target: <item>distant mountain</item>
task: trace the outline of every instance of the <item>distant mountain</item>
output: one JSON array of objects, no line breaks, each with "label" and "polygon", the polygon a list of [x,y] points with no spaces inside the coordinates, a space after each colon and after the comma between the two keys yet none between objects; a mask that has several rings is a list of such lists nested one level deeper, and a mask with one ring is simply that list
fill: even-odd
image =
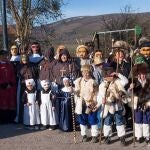
[{"label": "distant mountain", "polygon": [[[33,41],[35,39],[41,41],[49,41],[49,43],[52,43],[55,47],[60,44],[68,45],[66,46],[70,49],[73,49],[77,47],[77,40],[81,43],[87,41],[92,40],[92,39],[94,32],[99,31],[105,31],[105,29],[103,25],[104,23],[102,18],[106,16],[108,21],[114,17],[118,16],[118,24],[119,22],[119,14],[107,14],[109,15],[90,16],[82,16],[74,17],[55,22],[50,24],[39,26],[34,28],[32,33],[32,37]],[[147,13],[130,14],[134,16],[135,14],[138,18],[138,22],[135,22],[135,25],[138,24],[140,25],[145,24],[144,28],[142,25],[142,29],[147,31],[147,35],[150,35],[150,12],[145,12]],[[11,27],[11,31],[9,28],[9,33],[14,34],[15,32],[14,27]],[[2,31],[1,29],[0,27],[0,31]]]},{"label": "distant mountain", "polygon": [[[113,18],[114,17],[118,16],[118,24],[119,22],[119,14],[107,14],[109,15],[90,16],[82,16],[70,18],[55,22],[55,23],[45,25],[40,28],[43,28],[42,31],[36,28],[35,28],[33,33],[40,36],[38,37],[41,39],[46,39],[43,37],[48,37],[50,32],[51,34],[52,32],[52,36],[50,36],[51,41],[54,46],[61,44],[67,45],[67,47],[71,48],[71,49],[76,47],[78,44],[77,45],[77,40],[81,43],[87,41],[92,40],[92,39],[94,32],[106,31],[103,25],[104,23],[102,18],[105,17],[109,20]],[[140,24],[138,25],[146,24],[146,26],[142,27],[144,31],[146,27],[146,30],[148,35],[150,35],[150,12],[145,12],[147,13],[130,14],[133,16],[136,15],[138,20],[138,22],[135,22],[135,25]],[[134,25],[133,28],[135,27]]]}]

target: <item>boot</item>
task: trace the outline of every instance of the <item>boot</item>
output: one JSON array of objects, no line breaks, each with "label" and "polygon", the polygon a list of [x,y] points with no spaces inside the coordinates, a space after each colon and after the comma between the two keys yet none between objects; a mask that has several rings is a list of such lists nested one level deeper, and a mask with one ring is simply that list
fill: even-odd
[{"label": "boot", "polygon": [[110,144],[111,142],[111,138],[109,137],[105,137],[104,143],[106,144]]},{"label": "boot", "polygon": [[146,144],[150,144],[150,139],[149,138],[145,138],[145,140]]},{"label": "boot", "polygon": [[86,135],[85,134],[82,138],[82,142],[88,142],[88,139]]},{"label": "boot", "polygon": [[144,140],[141,136],[140,138],[136,138],[136,142],[140,144],[141,142],[142,144]]},{"label": "boot", "polygon": [[126,146],[125,136],[123,136],[121,137],[120,138],[121,145]]},{"label": "boot", "polygon": [[43,124],[40,128],[40,130],[46,130],[46,126],[44,125]]},{"label": "boot", "polygon": [[35,125],[34,128],[35,130],[39,130],[40,129],[39,125]]},{"label": "boot", "polygon": [[93,136],[92,139],[92,143],[97,143],[98,142],[98,138],[95,136]]}]

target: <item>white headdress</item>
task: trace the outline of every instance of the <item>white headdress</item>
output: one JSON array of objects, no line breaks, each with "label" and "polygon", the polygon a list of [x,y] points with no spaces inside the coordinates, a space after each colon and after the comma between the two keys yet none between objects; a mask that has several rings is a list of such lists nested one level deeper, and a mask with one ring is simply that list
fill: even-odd
[{"label": "white headdress", "polygon": [[45,88],[50,87],[50,81],[48,80],[42,80],[41,83],[42,88]]},{"label": "white headdress", "polygon": [[25,80],[25,82],[26,86],[30,85],[35,86],[35,82],[34,79],[29,79]]}]

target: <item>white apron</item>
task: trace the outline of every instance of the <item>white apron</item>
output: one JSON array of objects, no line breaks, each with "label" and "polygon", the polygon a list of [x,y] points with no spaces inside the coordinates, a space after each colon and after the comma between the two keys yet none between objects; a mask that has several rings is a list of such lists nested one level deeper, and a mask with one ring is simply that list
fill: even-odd
[{"label": "white apron", "polygon": [[52,109],[52,103],[50,99],[50,95],[51,91],[48,93],[43,93],[41,90],[41,103],[40,108],[41,120],[41,124],[46,125],[56,125],[57,123],[57,119],[55,110]]},{"label": "white apron", "polygon": [[36,99],[36,92],[34,93],[29,93],[26,91],[25,91],[27,94],[27,98],[28,102],[32,104],[32,105],[29,106],[25,105],[24,108],[24,124],[27,125],[35,125],[40,124],[39,109],[39,108],[38,104],[35,103]]}]

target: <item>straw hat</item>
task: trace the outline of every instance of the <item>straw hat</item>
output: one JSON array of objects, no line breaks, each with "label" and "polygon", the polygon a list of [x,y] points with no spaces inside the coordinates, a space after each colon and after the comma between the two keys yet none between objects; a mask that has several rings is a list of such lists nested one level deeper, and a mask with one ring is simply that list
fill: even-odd
[{"label": "straw hat", "polygon": [[83,52],[87,52],[88,54],[88,47],[84,45],[79,45],[76,49],[76,53],[78,53],[80,49],[80,53],[82,51]]}]

